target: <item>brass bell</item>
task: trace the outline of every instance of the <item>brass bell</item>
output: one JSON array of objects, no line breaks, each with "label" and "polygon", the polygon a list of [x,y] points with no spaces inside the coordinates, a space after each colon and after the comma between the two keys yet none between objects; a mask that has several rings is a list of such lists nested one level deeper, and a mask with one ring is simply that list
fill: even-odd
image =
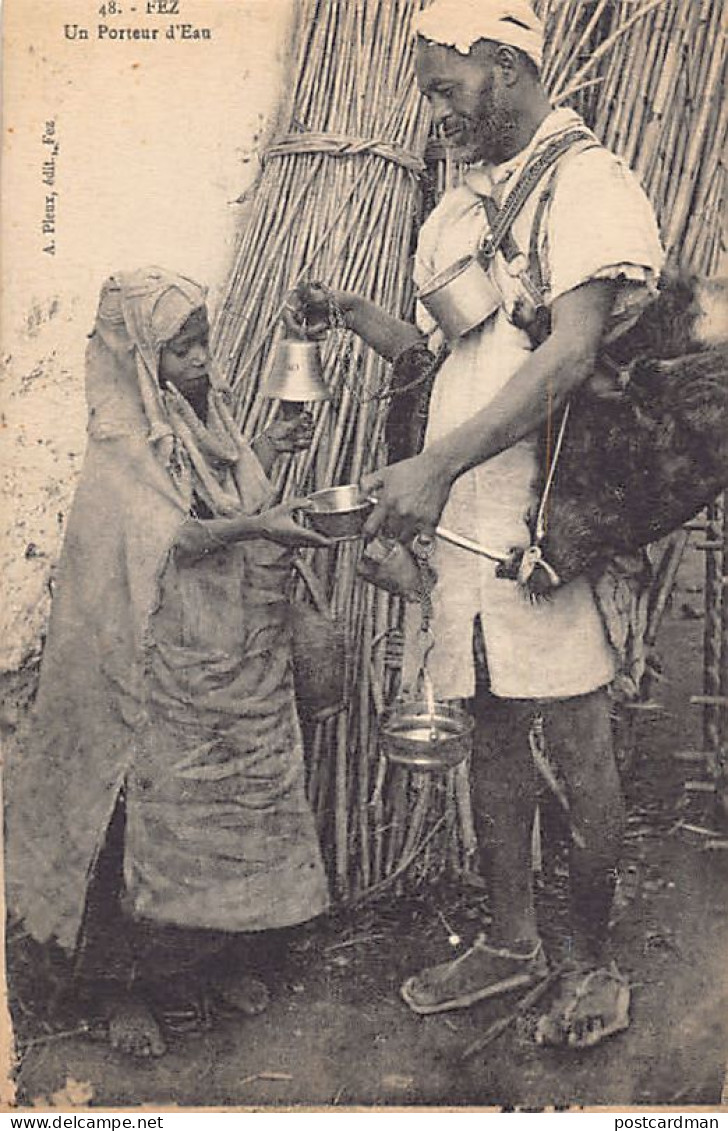
[{"label": "brass bell", "polygon": [[296,403],[319,402],[331,399],[331,392],[323,380],[321,357],[318,342],[314,341],[283,338],[277,344],[271,370],[263,391],[267,398]]}]

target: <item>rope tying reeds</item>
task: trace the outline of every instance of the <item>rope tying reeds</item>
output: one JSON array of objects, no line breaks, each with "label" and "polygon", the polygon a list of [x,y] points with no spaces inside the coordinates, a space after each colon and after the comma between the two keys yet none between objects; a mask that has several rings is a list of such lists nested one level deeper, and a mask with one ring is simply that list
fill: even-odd
[{"label": "rope tying reeds", "polygon": [[304,133],[296,133],[287,135],[274,142],[262,155],[263,166],[271,158],[287,157],[293,154],[322,154],[336,158],[345,158],[363,155],[376,156],[400,166],[416,175],[421,175],[425,170],[425,162],[416,154],[409,152],[400,145],[382,138],[359,138],[327,133],[309,131]]}]

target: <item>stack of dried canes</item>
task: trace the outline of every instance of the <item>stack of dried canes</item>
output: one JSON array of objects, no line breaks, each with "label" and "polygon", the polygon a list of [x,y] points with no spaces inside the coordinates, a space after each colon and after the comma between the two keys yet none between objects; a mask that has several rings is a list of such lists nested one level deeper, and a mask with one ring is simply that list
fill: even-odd
[{"label": "stack of dried canes", "polygon": [[[216,354],[236,387],[240,422],[249,436],[261,427],[272,407],[261,394],[280,333],[278,322],[287,291],[304,275],[369,296],[394,313],[407,310],[411,300],[409,269],[429,115],[414,86],[411,20],[419,5],[411,0],[303,0],[300,6],[295,77],[281,137],[267,153],[248,222],[239,243],[215,337]],[[335,552],[318,554],[315,566],[328,582],[333,607],[347,620],[351,650],[349,710],[318,727],[310,745],[310,792],[338,891],[345,898],[381,882],[406,865],[429,827],[461,826],[455,806],[456,783],[385,774],[378,758],[376,720],[397,679],[396,649],[400,610],[386,595],[356,580],[359,544],[342,544]],[[310,452],[298,457],[283,479],[287,493],[353,481],[387,459],[382,438],[389,404],[377,395],[389,378],[388,368],[355,340],[344,345],[334,334],[324,350],[325,375],[334,395],[333,403],[316,406],[315,440]],[[441,805],[431,807],[431,794],[439,794]]]},{"label": "stack of dried canes", "polygon": [[[410,258],[421,207],[420,180],[430,118],[413,82],[411,22],[421,0],[300,0],[294,80],[278,141],[268,150],[235,258],[215,332],[215,351],[235,387],[240,424],[250,436],[264,424],[273,407],[261,394],[280,333],[279,320],[288,290],[304,276],[358,292],[403,315],[411,311]],[[681,243],[697,268],[710,269],[718,252],[718,213],[725,183],[721,155],[727,115],[717,93],[725,65],[725,34],[720,30],[720,0],[591,0],[540,0],[549,33],[545,78],[559,102],[569,97],[610,145],[625,154],[645,178],[672,245]],[[316,568],[328,584],[332,605],[347,621],[351,650],[349,709],[316,728],[310,744],[310,791],[337,891],[345,900],[380,890],[404,873],[431,875],[442,867],[463,868],[474,848],[465,772],[431,777],[388,769],[378,755],[376,718],[397,688],[398,602],[356,580],[359,544],[316,555]],[[285,493],[352,481],[387,460],[384,429],[389,404],[378,395],[388,382],[388,368],[356,340],[343,343],[333,334],[324,353],[325,375],[335,399],[317,407],[314,445],[281,476]]]},{"label": "stack of dried canes", "polygon": [[546,18],[551,45],[544,75],[553,97],[560,102],[580,90],[580,110],[607,146],[623,156],[640,177],[656,209],[664,241],[676,261],[698,272],[711,274],[717,271],[723,247],[722,212],[724,208],[727,172],[724,157],[728,140],[728,109],[724,95],[728,62],[728,29],[721,0],[644,0],[638,5],[631,0],[594,0],[586,5],[574,0],[542,0],[540,6]]}]

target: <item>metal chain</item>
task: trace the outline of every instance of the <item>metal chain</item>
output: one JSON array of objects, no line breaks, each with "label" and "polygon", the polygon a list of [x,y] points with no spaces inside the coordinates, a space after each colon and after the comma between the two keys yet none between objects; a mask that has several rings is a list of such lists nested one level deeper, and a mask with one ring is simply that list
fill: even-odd
[{"label": "metal chain", "polygon": [[434,552],[435,544],[434,539],[424,534],[419,534],[412,543],[412,551],[418,570],[419,576],[418,595],[421,613],[421,621],[420,628],[421,632],[427,634],[430,630],[433,613],[432,593],[437,578],[434,570],[430,562]]},{"label": "metal chain", "polygon": [[351,330],[344,312],[336,301],[330,289],[322,284],[314,284],[326,293],[328,321],[329,327],[340,334],[344,344],[338,355],[337,364],[341,365],[342,382],[352,395],[358,404],[362,405],[399,396],[423,385],[434,377],[441,366],[449,350],[447,344],[443,345],[431,359],[424,371],[411,381],[397,387],[393,386],[391,373],[386,372],[379,386],[366,396],[362,395],[356,381],[351,379],[353,352]]},{"label": "metal chain", "polygon": [[[705,696],[716,700],[720,694],[721,670],[721,608],[724,595],[722,583],[722,552],[721,543],[722,523],[725,519],[722,498],[718,498],[707,510],[706,537],[704,647],[704,682],[703,691]],[[705,703],[703,721],[704,744],[712,774],[716,777],[721,740],[721,711],[719,705],[714,703]]]},{"label": "metal chain", "polygon": [[342,384],[347,389],[358,404],[362,405],[391,396],[391,376],[386,372],[378,388],[366,396],[362,395],[357,381],[352,375],[354,352],[351,330],[347,322],[345,314],[334,298],[332,291],[327,287],[321,286],[326,296],[329,327],[339,334],[339,342],[344,344],[339,349],[334,363],[340,368]]}]

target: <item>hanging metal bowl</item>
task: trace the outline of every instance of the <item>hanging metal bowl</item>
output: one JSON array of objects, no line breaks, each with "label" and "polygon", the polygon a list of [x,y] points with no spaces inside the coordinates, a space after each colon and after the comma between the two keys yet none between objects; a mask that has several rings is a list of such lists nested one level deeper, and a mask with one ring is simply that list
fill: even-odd
[{"label": "hanging metal bowl", "polygon": [[474,724],[472,717],[459,706],[440,701],[429,702],[424,698],[395,703],[382,717],[379,732],[382,753],[393,763],[422,771],[438,771],[451,769],[463,762],[471,752]]},{"label": "hanging metal bowl", "polygon": [[419,290],[418,298],[439,325],[448,341],[454,341],[480,325],[498,309],[502,301],[500,296],[489,276],[476,257],[468,256],[460,259],[446,269],[437,273]]}]

